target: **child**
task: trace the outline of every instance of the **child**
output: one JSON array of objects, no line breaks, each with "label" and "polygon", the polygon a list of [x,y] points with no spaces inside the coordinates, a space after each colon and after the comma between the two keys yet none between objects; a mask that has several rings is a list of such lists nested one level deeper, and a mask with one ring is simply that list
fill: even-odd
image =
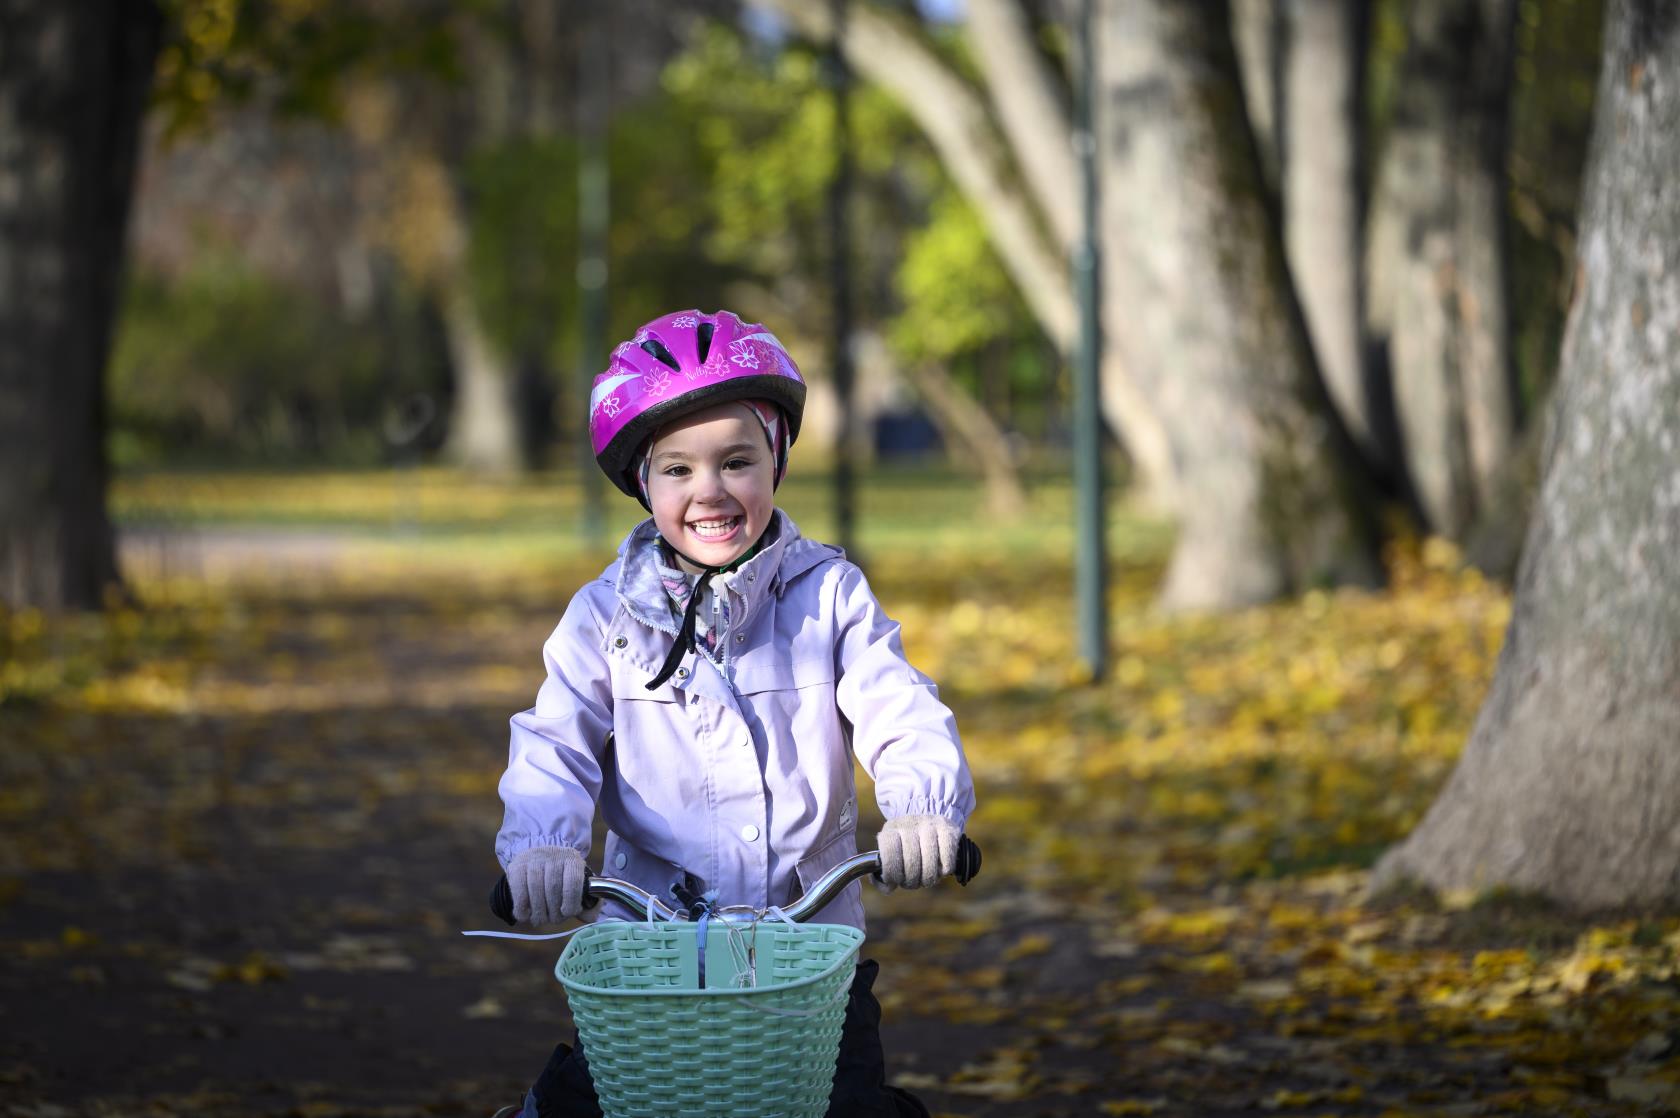
[{"label": "child", "polygon": [[[806,539],[772,501],[799,428],[806,389],[797,367],[773,335],[728,313],[689,312],[654,319],[618,348],[591,392],[590,434],[598,463],[618,487],[652,513],[624,539],[616,562],[577,593],[544,648],[547,677],[532,709],[513,718],[509,766],[499,785],[506,816],[495,849],[507,872],[518,920],[544,925],[580,915],[593,814],[598,806],[608,827],[602,869],[663,897],[688,873],[723,905],[783,906],[857,850],[853,754],[872,777],[886,823],[878,837],[886,886],[921,887],[955,871],[957,839],[975,800],[952,715],[931,681],[905,660],[897,625],[884,614],[860,570],[835,548]],[[885,1083],[873,960],[859,964],[847,1009],[830,1115],[927,1115],[919,1101]],[[561,1045],[525,1102],[529,1118],[599,1113],[583,1053]],[[864,927],[860,890],[856,883],[814,918]]]}]

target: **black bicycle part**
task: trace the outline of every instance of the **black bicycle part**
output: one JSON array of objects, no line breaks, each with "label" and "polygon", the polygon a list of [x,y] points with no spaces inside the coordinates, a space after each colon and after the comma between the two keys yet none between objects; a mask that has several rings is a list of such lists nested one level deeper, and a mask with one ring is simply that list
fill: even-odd
[{"label": "black bicycle part", "polygon": [[965,834],[960,836],[957,851],[957,867],[954,875],[959,884],[965,886],[979,873],[981,865],[981,851],[977,845]]},{"label": "black bicycle part", "polygon": [[670,888],[670,893],[678,902],[686,913],[689,920],[697,921],[701,915],[710,909],[710,904],[700,892],[700,882],[690,873],[685,871],[682,881],[673,883]]}]

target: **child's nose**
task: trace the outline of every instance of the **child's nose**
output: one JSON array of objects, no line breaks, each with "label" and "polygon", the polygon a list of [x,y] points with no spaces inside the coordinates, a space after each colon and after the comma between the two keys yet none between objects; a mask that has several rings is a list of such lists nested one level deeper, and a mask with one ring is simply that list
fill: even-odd
[{"label": "child's nose", "polygon": [[721,472],[712,470],[700,471],[696,499],[707,502],[721,500],[727,496]]}]

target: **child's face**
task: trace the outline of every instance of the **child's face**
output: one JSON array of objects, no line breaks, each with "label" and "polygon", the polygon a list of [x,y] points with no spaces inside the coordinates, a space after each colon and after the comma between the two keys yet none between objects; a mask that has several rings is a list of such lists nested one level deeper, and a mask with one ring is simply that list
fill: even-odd
[{"label": "child's face", "polygon": [[773,461],[763,427],[742,404],[726,403],[687,416],[660,432],[652,448],[647,493],[657,529],[669,544],[694,560],[712,567],[726,566],[746,552],[765,530],[773,510]]}]

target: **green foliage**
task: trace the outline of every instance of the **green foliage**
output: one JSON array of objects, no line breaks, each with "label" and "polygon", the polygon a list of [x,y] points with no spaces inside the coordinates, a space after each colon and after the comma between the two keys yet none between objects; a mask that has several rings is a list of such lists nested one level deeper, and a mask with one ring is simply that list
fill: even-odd
[{"label": "green foliage", "polygon": [[473,206],[468,265],[471,283],[486,327],[501,346],[510,353],[553,352],[564,344],[560,326],[570,320],[575,297],[574,263],[577,257],[578,147],[569,137],[520,139],[479,151],[468,160],[463,177]]},{"label": "green foliage", "polygon": [[708,186],[716,177],[715,163],[700,133],[701,123],[688,107],[663,90],[657,95],[615,111],[610,143],[612,224],[610,233],[611,281],[610,333],[613,338],[627,337],[656,310],[686,307],[713,309],[728,303],[722,291],[742,270],[730,259],[703,250],[717,219],[708,201]]},{"label": "green foliage", "polygon": [[[706,190],[715,228],[706,243],[709,254],[756,277],[790,303],[805,291],[803,305],[795,307],[809,333],[824,327],[829,261],[826,206],[836,163],[836,117],[821,58],[798,47],[765,56],[734,31],[715,25],[666,71],[666,88],[691,117],[714,170]],[[900,360],[953,362],[960,375],[966,361],[989,349],[1015,350],[1039,331],[989,244],[983,226],[948,178],[917,127],[892,99],[873,86],[861,86],[849,97],[848,120],[853,152],[852,261],[862,299],[861,317],[880,322]],[[1042,364],[1021,365],[1032,376],[1043,376]],[[960,62],[956,41],[941,46]]]},{"label": "green foliage", "polygon": [[1027,314],[1020,299],[989,246],[978,216],[961,196],[948,189],[933,200],[927,224],[910,233],[896,282],[904,307],[894,321],[890,337],[898,351],[911,360],[947,360],[982,348],[1004,337]]},{"label": "green foliage", "polygon": [[[572,136],[524,137],[480,149],[468,158],[463,177],[471,210],[470,279],[487,330],[507,354],[539,357],[558,369],[573,366],[579,353],[577,283],[580,146]],[[692,116],[663,93],[618,109],[608,141],[611,181],[609,245],[612,337],[628,336],[654,309],[682,306],[715,307],[731,270],[696,249],[710,218],[705,189],[714,172],[696,136]]]},{"label": "green foliage", "polygon": [[[416,388],[425,377],[417,372],[405,378],[392,369],[394,353],[375,323],[350,323],[315,298],[260,275],[230,252],[209,248],[174,282],[143,274],[131,281],[111,363],[112,450],[117,466],[147,465],[194,456],[240,461],[329,460],[364,463],[378,460],[381,444],[380,425],[386,403],[412,379]],[[418,331],[418,320],[410,312],[393,333]]]},{"label": "green foliage", "polygon": [[215,107],[262,97],[282,115],[335,118],[343,82],[362,73],[419,73],[452,80],[461,77],[454,20],[469,17],[487,7],[487,0],[428,0],[396,6],[365,0],[334,3],[329,0],[163,0],[168,30],[158,61],[152,96],[172,134],[206,126]]}]

